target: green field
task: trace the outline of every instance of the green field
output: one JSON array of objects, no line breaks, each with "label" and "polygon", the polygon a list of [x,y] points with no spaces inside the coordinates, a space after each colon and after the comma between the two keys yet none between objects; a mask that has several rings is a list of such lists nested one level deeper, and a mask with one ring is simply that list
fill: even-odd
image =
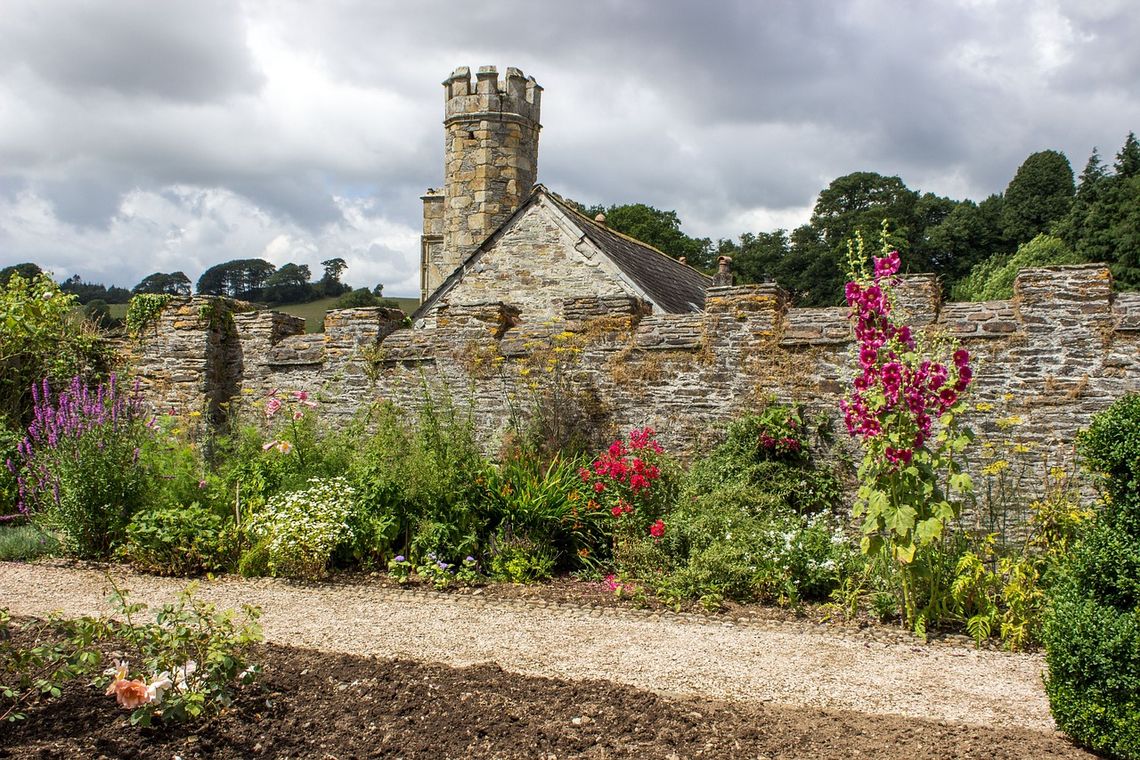
[{"label": "green field", "polygon": [[[272,309],[304,318],[306,322],[306,332],[319,332],[323,330],[323,321],[325,312],[331,309],[337,298],[327,298],[305,303],[278,305]],[[402,310],[409,315],[419,306],[419,300],[415,298],[395,298]]]},{"label": "green field", "polygon": [[[307,332],[319,332],[323,330],[323,321],[325,312],[331,309],[337,298],[327,298],[305,303],[276,305],[272,309],[304,318]],[[420,301],[416,298],[395,298],[404,312],[409,315],[418,307]],[[121,318],[125,317],[127,304],[112,304],[109,308],[112,317]]]}]

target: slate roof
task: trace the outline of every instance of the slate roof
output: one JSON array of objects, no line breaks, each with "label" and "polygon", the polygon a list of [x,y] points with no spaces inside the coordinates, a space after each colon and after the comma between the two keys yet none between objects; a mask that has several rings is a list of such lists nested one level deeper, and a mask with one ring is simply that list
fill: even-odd
[{"label": "slate roof", "polygon": [[596,222],[584,215],[557,195],[547,192],[547,196],[582,229],[583,233],[631,279],[668,313],[684,313],[704,310],[706,289],[711,285],[711,278],[663,253],[657,249]]},{"label": "slate roof", "polygon": [[525,202],[462,263],[444,281],[416,310],[411,316],[413,322],[421,317],[437,303],[441,297],[463,278],[473,260],[492,245],[499,232],[525,211],[540,195],[546,197],[576,225],[588,239],[655,303],[668,313],[686,313],[704,310],[706,289],[711,285],[711,278],[640,241],[610,229],[580,213],[574,206],[541,185],[537,185]]}]

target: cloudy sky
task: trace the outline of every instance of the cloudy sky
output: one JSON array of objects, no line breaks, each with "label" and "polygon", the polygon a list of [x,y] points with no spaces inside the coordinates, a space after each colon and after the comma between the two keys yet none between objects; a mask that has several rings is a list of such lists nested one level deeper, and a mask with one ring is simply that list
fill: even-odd
[{"label": "cloudy sky", "polygon": [[837,176],[862,169],[899,176],[913,189],[974,200],[1002,190],[1029,152],[1062,149],[1079,172],[1094,145],[1109,159],[1140,122],[1140,11],[1134,0],[962,0],[933,3],[820,0],[603,0],[506,2],[221,0],[3,0],[0,16],[0,266],[32,259],[56,273],[131,287],[149,272],[183,270],[194,280],[207,266],[236,257],[309,264],[318,275],[321,260],[339,255],[350,263],[344,280],[357,285],[385,283],[387,295],[418,295],[419,195],[442,182],[442,79],[458,65],[517,66],[544,86],[538,179],[564,195],[588,203],[644,202],[678,212],[689,234],[718,238],[806,222],[817,193]]}]

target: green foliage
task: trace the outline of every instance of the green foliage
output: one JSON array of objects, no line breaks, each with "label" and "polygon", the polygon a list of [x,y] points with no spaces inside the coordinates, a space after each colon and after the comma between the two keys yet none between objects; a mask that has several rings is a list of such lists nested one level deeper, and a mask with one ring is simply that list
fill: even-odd
[{"label": "green foliage", "polygon": [[491,565],[492,575],[499,580],[516,583],[532,583],[548,580],[553,574],[556,562],[555,552],[550,545],[532,540],[501,535],[492,552]]},{"label": "green foliage", "polygon": [[155,294],[168,294],[174,296],[189,296],[191,292],[191,283],[188,277],[180,271],[169,273],[156,272],[149,275],[137,284],[131,291],[136,294],[142,293]]},{"label": "green foliage", "polygon": [[1113,519],[1126,523],[1130,529],[1140,531],[1140,394],[1134,393],[1124,397],[1093,419],[1092,424],[1078,435],[1077,443],[1085,465],[1098,479],[1098,484],[1104,493]]},{"label": "green foliage", "polygon": [[1123,290],[1140,290],[1140,146],[1134,134],[1130,133],[1118,154],[1111,172],[1103,168],[1095,148],[1082,175],[1075,201],[1068,215],[1057,223],[1056,232],[1083,260],[1109,263],[1116,287]]},{"label": "green foliage", "polygon": [[996,255],[982,262],[972,269],[968,276],[958,282],[953,291],[953,300],[974,301],[1002,300],[1012,298],[1014,281],[1018,273],[1024,268],[1052,266],[1083,263],[1084,259],[1070,249],[1060,238],[1045,234],[1041,234],[1020,246],[1013,256]]},{"label": "green foliage", "polygon": [[400,308],[399,302],[394,299],[379,297],[371,290],[367,288],[360,288],[350,291],[340,296],[333,305],[333,309],[340,309],[370,307]]},{"label": "green foliage", "polygon": [[118,543],[131,516],[149,502],[155,483],[139,457],[152,433],[142,420],[137,387],[131,396],[121,389],[113,376],[109,383],[89,390],[77,376],[67,389],[53,395],[45,386],[35,409],[35,418],[29,427],[27,447],[19,462],[24,485],[21,497],[25,508],[36,522],[59,533],[65,551],[81,558],[105,558]]},{"label": "green foliage", "polygon": [[485,522],[479,508],[485,492],[475,473],[484,473],[487,467],[476,443],[472,418],[454,406],[448,398],[434,399],[426,391],[416,422],[406,421],[391,404],[380,405],[370,411],[369,435],[360,437],[348,476],[356,488],[362,513],[370,519],[393,520],[394,526],[384,533],[392,542],[375,550],[382,557],[404,554],[415,563],[430,553],[452,560],[480,552],[480,535]]},{"label": "green foliage", "polygon": [[104,373],[112,360],[112,349],[100,341],[97,331],[78,317],[75,297],[62,292],[50,277],[43,273],[30,281],[14,271],[0,293],[0,423],[10,427],[22,427],[30,418],[32,403],[30,387],[46,378],[55,386],[63,385],[76,375],[95,380]]},{"label": "green foliage", "polygon": [[222,295],[245,300],[259,300],[268,277],[276,271],[276,267],[271,263],[262,259],[240,259],[220,263],[209,268],[200,276],[196,286],[197,293],[201,295]]},{"label": "green foliage", "polygon": [[931,270],[939,274],[945,292],[952,292],[957,283],[975,267],[988,259],[1005,251],[999,220],[1003,202],[1002,195],[992,195],[980,203],[967,200],[957,205],[942,221],[926,230],[924,246],[928,252]]},{"label": "green foliage", "polygon": [[1078,450],[1087,466],[1098,476],[1104,503],[1092,527],[1076,545],[1058,583],[1050,592],[1051,612],[1045,627],[1046,661],[1048,669],[1046,683],[1051,709],[1059,727],[1081,744],[1114,757],[1140,759],[1140,481],[1137,455],[1140,451],[1140,395],[1134,393],[1117,401],[1111,408],[1095,417],[1089,429],[1078,436]]},{"label": "green foliage", "polygon": [[35,524],[7,525],[0,524],[0,561],[25,561],[52,555],[60,550],[59,543],[55,536],[45,531]]},{"label": "green foliage", "polygon": [[139,292],[134,295],[129,302],[125,318],[125,323],[130,334],[136,337],[141,336],[148,327],[156,324],[163,310],[174,296],[164,293]]},{"label": "green foliage", "polygon": [[143,510],[136,514],[126,528],[126,539],[122,549],[122,556],[132,564],[146,571],[160,574],[189,576],[217,569],[221,566],[225,521],[209,509],[195,502],[185,506]]},{"label": "green foliage", "polygon": [[694,598],[715,605],[719,600],[768,601],[791,605],[810,599],[825,598],[847,572],[853,557],[852,548],[834,511],[840,502],[840,489],[834,472],[816,465],[808,447],[813,434],[799,409],[771,403],[758,414],[738,419],[727,428],[725,440],[692,464],[660,540],[645,538],[624,554],[623,574],[652,584],[663,597],[674,599]]},{"label": "green foliage", "polygon": [[[164,605],[152,623],[135,622],[147,605],[130,603],[127,591],[118,589],[112,580],[114,617],[64,619],[58,616],[24,625],[20,635],[14,637],[8,611],[0,608],[0,721],[24,720],[28,706],[41,699],[59,698],[66,682],[95,676],[96,685],[108,687],[107,694],[132,710],[131,723],[146,726],[158,718],[165,722],[192,721],[209,717],[232,704],[234,685],[253,681],[260,669],[246,661],[250,645],[261,639],[257,608],[244,607],[242,618],[232,611],[217,611],[214,606],[193,598],[193,586],[188,587],[174,604]],[[103,663],[102,650],[125,650],[140,661],[134,669],[122,659],[97,675]]]},{"label": "green foliage", "polygon": [[[519,450],[495,467],[489,467],[484,478],[485,495],[483,506],[488,515],[488,530],[496,535],[492,552],[492,567],[498,576],[501,566],[511,565],[516,560],[499,558],[502,553],[540,557],[534,564],[546,568],[544,577],[548,577],[556,565],[572,570],[582,565],[591,566],[604,557],[610,539],[612,516],[586,494],[579,472],[586,461],[557,456],[545,463],[533,453]],[[507,572],[510,580],[519,581],[528,573]]]},{"label": "green foliage", "polygon": [[[157,612],[153,623],[136,622],[136,617],[147,609],[146,605],[130,602],[126,591],[120,590],[112,584],[114,591],[110,598],[123,622],[111,621],[106,623],[110,637],[138,655],[139,664],[134,670],[135,678],[146,683],[149,701],[132,709],[131,724],[148,726],[158,717],[164,722],[184,722],[200,720],[216,714],[232,704],[235,684],[251,683],[261,669],[248,662],[249,647],[263,638],[258,622],[260,609],[244,604],[240,617],[234,610],[218,611],[215,606],[195,598],[193,583],[183,591],[175,603],[165,605]],[[111,675],[110,690],[117,694],[116,686],[131,675],[130,663],[119,662]]]},{"label": "green foliage", "polygon": [[306,489],[274,496],[260,511],[251,514],[244,528],[252,541],[265,544],[266,567],[270,575],[319,580],[327,575],[334,555],[341,546],[352,543],[350,518],[356,505],[357,492],[345,478],[312,479]]},{"label": "green foliage", "polygon": [[19,457],[18,447],[24,436],[23,431],[6,425],[4,420],[0,417],[0,517],[16,513],[19,494],[19,485],[15,474],[5,465],[9,461],[17,461]]},{"label": "green foliage", "polygon": [[13,275],[19,274],[24,280],[31,282],[45,274],[39,265],[31,262],[25,262],[19,264],[7,266],[0,270],[0,287],[7,287]]},{"label": "green foliage", "polygon": [[1004,237],[1010,246],[1019,246],[1048,231],[1053,223],[1067,214],[1073,201],[1075,190],[1072,168],[1066,156],[1056,150],[1046,150],[1031,154],[1020,166],[1005,191],[1000,220]]},{"label": "green foliage", "polygon": [[672,515],[663,546],[678,569],[662,585],[685,597],[700,598],[712,595],[743,602],[758,601],[794,605],[806,600],[827,598],[849,568],[855,554],[839,520],[828,513],[803,515],[774,506],[772,495],[745,489],[734,491],[722,489],[687,505],[683,503]]},{"label": "green foliage", "polygon": [[11,620],[6,608],[0,608],[0,723],[26,719],[26,709],[39,700],[58,698],[67,682],[93,674],[98,669],[101,659],[99,644],[104,637],[105,623],[88,618],[69,621],[53,616],[47,620],[25,624],[20,640],[13,637]]}]

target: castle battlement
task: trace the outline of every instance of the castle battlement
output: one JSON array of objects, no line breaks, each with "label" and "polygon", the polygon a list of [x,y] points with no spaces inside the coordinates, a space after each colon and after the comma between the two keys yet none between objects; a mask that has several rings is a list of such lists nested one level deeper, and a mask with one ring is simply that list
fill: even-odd
[{"label": "castle battlement", "polygon": [[474,85],[469,67],[458,67],[443,83],[445,90],[445,124],[457,121],[477,121],[489,118],[504,120],[517,119],[538,124],[540,115],[542,87],[537,84],[533,77],[526,77],[519,68],[508,67],[504,81],[500,81],[496,66],[481,66],[476,74]]}]

